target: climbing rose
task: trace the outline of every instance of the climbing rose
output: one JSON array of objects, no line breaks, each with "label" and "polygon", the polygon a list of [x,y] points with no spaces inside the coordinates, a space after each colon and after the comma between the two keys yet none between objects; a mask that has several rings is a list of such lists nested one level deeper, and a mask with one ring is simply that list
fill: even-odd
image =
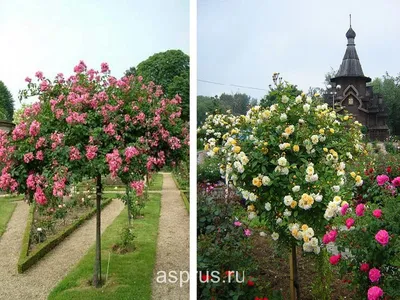
[{"label": "climbing rose", "polygon": [[107,73],[105,72],[109,71],[109,67],[107,63],[103,62],[102,64],[101,62],[101,72],[103,73]]},{"label": "climbing rose", "polygon": [[144,182],[142,181],[133,181],[133,183],[132,181],[130,185],[134,190],[135,188],[136,194],[137,196],[141,196],[143,194],[144,186]]},{"label": "climbing rose", "polygon": [[45,205],[47,202],[47,200],[43,191],[41,187],[37,187],[36,190],[35,195],[34,193],[34,198],[37,203],[41,205]]},{"label": "climbing rose", "polygon": [[388,176],[383,174],[384,175],[378,175],[377,178],[377,182],[379,186],[381,186],[385,184],[385,183],[389,181],[389,177]]},{"label": "climbing rose", "polygon": [[35,120],[34,120],[31,125],[29,131],[30,135],[34,137],[39,134],[40,128],[40,123]]},{"label": "climbing rose", "polygon": [[379,281],[379,280],[381,276],[380,270],[376,268],[372,268],[369,272],[369,278],[371,282],[375,282]]},{"label": "climbing rose", "polygon": [[116,149],[114,149],[112,153],[110,153],[106,154],[106,160],[109,166],[109,170],[111,174],[111,177],[115,178],[117,175],[117,173],[121,166],[122,162],[122,160],[119,155],[119,151]]},{"label": "climbing rose", "polygon": [[389,235],[387,231],[385,230],[379,230],[377,234],[375,236],[376,241],[379,243],[384,246],[388,244],[389,239]]},{"label": "climbing rose", "polygon": [[80,152],[79,151],[76,147],[72,146],[71,148],[70,146],[70,151],[69,156],[71,161],[78,160],[82,159],[81,158]]},{"label": "climbing rose", "polygon": [[24,158],[23,158],[25,163],[28,163],[34,159],[34,156],[32,152],[28,152],[30,153],[24,154]]},{"label": "climbing rose", "polygon": [[341,212],[340,210],[342,216],[344,216],[346,213],[349,207],[349,204],[345,203],[341,208]]},{"label": "climbing rose", "polygon": [[331,242],[335,242],[337,235],[337,230],[331,230],[331,231],[324,235],[323,239],[323,243],[326,244],[330,243]]},{"label": "climbing rose", "polygon": [[86,156],[88,160],[90,160],[94,159],[97,155],[98,148],[99,147],[95,146],[89,145],[91,146],[86,146]]},{"label": "climbing rose", "polygon": [[368,300],[379,300],[383,295],[384,294],[382,289],[377,286],[373,286],[369,288],[368,293]]}]

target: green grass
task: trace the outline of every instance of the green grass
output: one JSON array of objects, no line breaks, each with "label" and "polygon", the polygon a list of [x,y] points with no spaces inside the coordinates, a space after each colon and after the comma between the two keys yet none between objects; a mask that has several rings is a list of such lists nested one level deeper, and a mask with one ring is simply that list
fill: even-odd
[{"label": "green grass", "polygon": [[[94,248],[93,246],[78,264],[53,290],[49,296],[49,300],[59,300],[63,299],[68,300],[93,299],[104,300],[109,299],[128,300],[151,299],[151,286],[156,255],[156,245],[160,211],[160,194],[151,194],[144,210],[144,218],[134,220],[133,224],[136,238],[135,241],[136,250],[128,254],[122,255],[111,253],[110,267],[108,281],[102,288],[96,289],[86,283],[91,279],[93,271],[94,254]],[[105,276],[109,252],[110,252],[112,245],[118,242],[120,231],[127,223],[127,212],[125,208],[109,228],[108,227],[102,236],[102,261],[103,279]]]},{"label": "green grass", "polygon": [[151,191],[160,191],[162,190],[163,180],[163,175],[161,174],[153,174],[150,182],[149,189]]},{"label": "green grass", "polygon": [[0,238],[5,231],[7,227],[7,223],[8,223],[14,211],[17,204],[13,201],[20,200],[23,198],[19,197],[12,196],[10,197],[0,197]]}]

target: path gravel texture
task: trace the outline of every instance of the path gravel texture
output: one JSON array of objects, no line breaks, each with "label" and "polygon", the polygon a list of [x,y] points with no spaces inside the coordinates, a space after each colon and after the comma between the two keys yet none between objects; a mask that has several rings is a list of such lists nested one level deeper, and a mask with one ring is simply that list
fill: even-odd
[{"label": "path gravel texture", "polygon": [[[181,198],[180,193],[175,184],[170,173],[163,173],[163,187],[161,199],[161,212],[157,244],[157,255],[152,288],[152,299],[189,300],[189,284],[188,280],[189,268],[189,215]],[[168,275],[171,271],[176,273],[178,281],[173,284],[174,278]],[[167,282],[165,283],[160,276],[164,271],[167,276]],[[184,272],[182,275],[183,280],[180,282],[180,272]]]},{"label": "path gravel texture", "polygon": [[[0,239],[0,300],[7,300],[13,299],[24,300],[45,300],[50,292],[57,284],[61,280],[70,272],[88,250],[95,243],[95,217],[87,221],[60,244],[43,258],[35,265],[22,274],[17,274],[17,264],[20,253],[22,239],[26,224],[29,208],[27,204],[21,201],[18,204],[10,220],[6,231]],[[123,210],[124,206],[121,200],[115,199],[109,205],[102,210],[102,233],[120,213]]]}]

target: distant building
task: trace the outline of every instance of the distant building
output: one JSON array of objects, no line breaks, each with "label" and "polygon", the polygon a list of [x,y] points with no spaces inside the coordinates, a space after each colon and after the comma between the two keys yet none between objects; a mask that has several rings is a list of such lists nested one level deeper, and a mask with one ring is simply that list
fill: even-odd
[{"label": "distant building", "polygon": [[11,122],[3,120],[0,120],[0,130],[2,130],[8,132],[12,130],[14,127],[16,125]]},{"label": "distant building", "polygon": [[340,112],[344,109],[350,113],[361,123],[367,128],[367,136],[372,140],[379,140],[383,141],[389,137],[389,129],[386,122],[388,114],[381,96],[373,93],[371,86],[367,86],[367,82],[371,82],[371,78],[364,76],[360,62],[356,50],[354,41],[356,34],[351,26],[345,35],[348,41],[346,51],[339,69],[335,77],[331,79],[332,85],[332,89],[336,94],[330,93],[326,99],[327,103],[336,107],[336,111]]}]

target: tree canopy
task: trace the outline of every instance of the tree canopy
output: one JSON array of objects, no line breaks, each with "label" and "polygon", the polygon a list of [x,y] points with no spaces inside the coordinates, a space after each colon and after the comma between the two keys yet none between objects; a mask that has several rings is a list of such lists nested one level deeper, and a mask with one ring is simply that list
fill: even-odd
[{"label": "tree canopy", "polygon": [[14,120],[13,119],[14,107],[14,101],[12,96],[10,92],[6,86],[1,80],[0,83],[0,119],[4,119],[10,121]]},{"label": "tree canopy", "polygon": [[142,76],[145,83],[152,81],[157,85],[161,85],[164,89],[164,93],[166,97],[173,97],[178,93],[182,99],[182,119],[188,121],[189,117],[190,81],[190,59],[188,55],[179,50],[168,50],[168,51],[157,53],[149,57],[149,58],[138,64],[136,68],[132,67],[125,72],[126,75],[131,75]]},{"label": "tree canopy", "polygon": [[381,77],[383,78],[376,78],[371,82],[373,89],[374,93],[378,93],[383,96],[383,100],[388,110],[388,116],[387,123],[391,131],[391,134],[400,135],[400,120],[398,116],[398,112],[400,111],[400,74],[395,77],[391,76],[387,73]]}]

